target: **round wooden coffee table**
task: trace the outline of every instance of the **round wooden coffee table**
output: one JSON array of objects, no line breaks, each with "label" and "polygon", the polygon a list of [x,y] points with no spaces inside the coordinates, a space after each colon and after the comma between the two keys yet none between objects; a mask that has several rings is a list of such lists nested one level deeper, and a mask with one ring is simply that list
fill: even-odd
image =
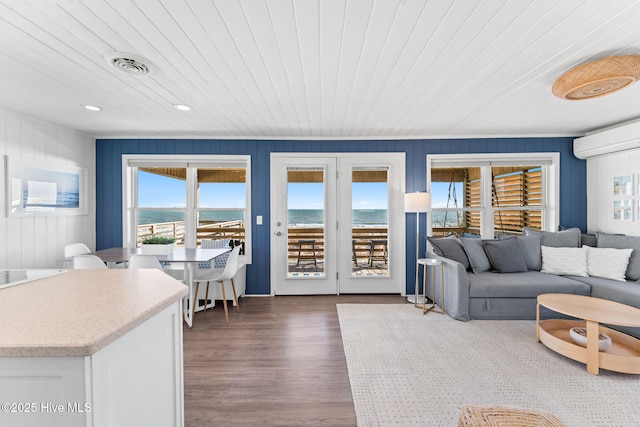
[{"label": "round wooden coffee table", "polygon": [[[600,368],[625,373],[640,374],[640,340],[618,331],[598,325],[602,323],[619,326],[640,327],[640,309],[611,301],[587,296],[568,294],[544,294],[537,297],[536,326],[536,338],[549,348],[567,357],[587,365],[587,371],[592,374],[597,375]],[[559,313],[584,320],[540,320],[540,305]],[[573,327],[585,327],[585,322],[587,331],[587,344],[586,348],[574,343],[569,334],[569,330]],[[600,332],[606,334],[611,338],[612,344],[608,350],[600,352],[598,348],[598,336]]]}]

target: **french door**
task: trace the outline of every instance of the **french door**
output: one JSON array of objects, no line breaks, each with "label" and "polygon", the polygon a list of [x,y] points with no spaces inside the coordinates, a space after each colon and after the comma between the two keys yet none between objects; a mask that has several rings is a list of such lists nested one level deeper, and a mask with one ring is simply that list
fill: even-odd
[{"label": "french door", "polygon": [[271,286],[272,294],[287,295],[359,293],[403,293],[405,288],[404,216],[402,203],[404,191],[404,153],[388,153],[292,154],[274,153],[271,157]]}]

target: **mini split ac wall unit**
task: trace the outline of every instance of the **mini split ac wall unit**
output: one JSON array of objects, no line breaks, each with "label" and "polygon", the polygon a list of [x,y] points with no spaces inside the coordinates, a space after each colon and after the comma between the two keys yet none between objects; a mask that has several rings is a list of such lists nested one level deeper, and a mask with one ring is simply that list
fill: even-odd
[{"label": "mini split ac wall unit", "polygon": [[574,155],[581,159],[587,159],[592,157],[634,149],[640,149],[640,121],[605,130],[580,138],[574,139],[573,146]]}]

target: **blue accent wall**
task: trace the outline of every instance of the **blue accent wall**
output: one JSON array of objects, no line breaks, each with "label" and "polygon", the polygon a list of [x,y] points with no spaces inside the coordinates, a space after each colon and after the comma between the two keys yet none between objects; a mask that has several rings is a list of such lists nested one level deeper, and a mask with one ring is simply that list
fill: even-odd
[{"label": "blue accent wall", "polygon": [[[252,265],[247,266],[247,294],[270,294],[270,200],[270,153],[279,152],[406,152],[406,192],[425,191],[426,181],[426,154],[538,152],[560,152],[560,224],[566,227],[578,227],[586,231],[587,217],[586,161],[577,159],[572,152],[572,138],[480,138],[473,139],[384,140],[356,141],[292,141],[156,139],[100,139],[96,141],[96,248],[101,249],[122,245],[122,154],[239,154],[251,156],[252,222],[257,214],[263,216],[263,225],[253,225],[253,244]],[[413,293],[415,253],[415,219],[407,219],[407,293]],[[420,252],[424,251],[424,239],[422,239]]]}]

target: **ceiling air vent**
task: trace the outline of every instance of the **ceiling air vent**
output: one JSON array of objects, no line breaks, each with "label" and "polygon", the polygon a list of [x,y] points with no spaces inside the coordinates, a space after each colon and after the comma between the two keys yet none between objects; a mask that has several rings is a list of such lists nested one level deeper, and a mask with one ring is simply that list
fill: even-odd
[{"label": "ceiling air vent", "polygon": [[151,74],[153,70],[152,67],[147,59],[132,54],[120,52],[114,52],[104,55],[105,60],[112,66],[121,71],[134,75],[141,76]]}]

